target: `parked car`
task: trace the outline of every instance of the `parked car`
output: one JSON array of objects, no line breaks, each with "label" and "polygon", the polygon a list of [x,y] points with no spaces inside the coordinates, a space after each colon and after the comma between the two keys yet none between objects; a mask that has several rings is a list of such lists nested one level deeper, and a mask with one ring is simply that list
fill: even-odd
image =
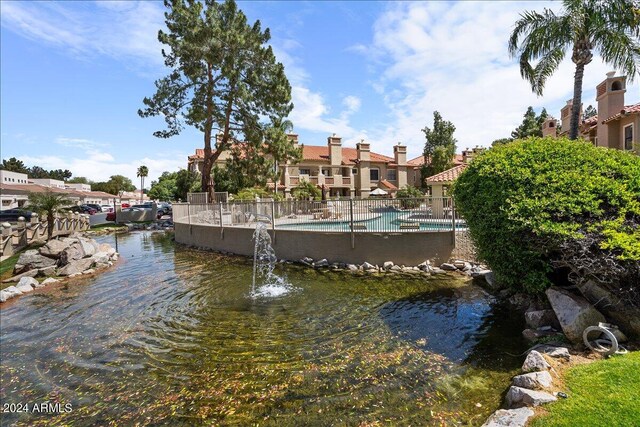
[{"label": "parked car", "polygon": [[106,221],[116,221],[116,212],[114,211],[110,212],[108,212],[106,216]]},{"label": "parked car", "polygon": [[93,215],[97,213],[97,210],[87,205],[80,205],[76,206],[73,206],[67,209],[71,212]]},{"label": "parked car", "polygon": [[132,206],[128,203],[121,203],[121,207],[124,208],[128,208]]},{"label": "parked car", "polygon": [[98,204],[86,204],[86,206],[88,206],[96,210],[96,212],[102,212],[102,206]]},{"label": "parked car", "polygon": [[107,212],[106,213],[114,212],[114,207],[110,205],[101,205],[102,211],[103,213]]},{"label": "parked car", "polygon": [[[153,207],[153,203],[149,202],[145,203],[131,206],[131,209],[152,209]],[[157,205],[157,219],[159,219],[167,213],[164,209]]]},{"label": "parked car", "polygon": [[27,210],[21,209],[10,209],[6,210],[0,211],[0,222],[12,221],[14,222],[18,220],[19,217],[23,217],[27,220],[30,220],[33,212]]},{"label": "parked car", "polygon": [[171,203],[166,202],[162,202],[158,204],[159,209],[162,209],[165,214],[171,214],[172,212],[172,207]]}]

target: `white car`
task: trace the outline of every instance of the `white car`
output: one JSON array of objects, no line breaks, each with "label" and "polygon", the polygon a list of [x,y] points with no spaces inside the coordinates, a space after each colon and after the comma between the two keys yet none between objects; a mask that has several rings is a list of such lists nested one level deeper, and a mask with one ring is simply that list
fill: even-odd
[{"label": "white car", "polygon": [[110,205],[101,205],[102,211],[104,213],[110,213],[114,211],[114,207]]}]

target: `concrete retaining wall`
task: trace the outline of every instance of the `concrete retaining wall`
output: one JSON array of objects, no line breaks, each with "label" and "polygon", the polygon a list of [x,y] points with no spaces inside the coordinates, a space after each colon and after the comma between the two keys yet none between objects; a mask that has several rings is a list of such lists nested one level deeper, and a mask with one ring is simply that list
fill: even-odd
[{"label": "concrete retaining wall", "polygon": [[[331,233],[294,230],[275,230],[269,230],[276,255],[279,259],[297,260],[307,256],[317,260],[325,258],[330,262],[360,263],[367,262],[380,265],[386,261],[392,261],[396,264],[417,265],[428,259],[438,264],[448,261],[454,248],[452,232],[422,232],[400,233],[354,233],[354,247],[352,248],[350,233]],[[249,256],[253,255],[254,245],[252,238],[254,229],[242,228],[222,228],[213,225],[175,223],[175,240],[183,244]]]}]

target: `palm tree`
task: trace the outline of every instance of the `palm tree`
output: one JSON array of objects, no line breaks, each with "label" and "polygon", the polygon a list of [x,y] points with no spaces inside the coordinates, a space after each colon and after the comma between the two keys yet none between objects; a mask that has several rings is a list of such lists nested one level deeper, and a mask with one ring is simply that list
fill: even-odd
[{"label": "palm tree", "polygon": [[[636,0],[563,0],[563,9],[559,15],[546,8],[541,14],[535,11],[527,11],[521,14],[510,37],[508,47],[511,57],[519,58],[521,76],[530,82],[533,92],[541,96],[547,79],[552,75],[562,61],[568,49],[573,49],[571,58],[575,65],[574,86],[569,138],[577,139],[582,92],[582,83],[585,65],[591,62],[594,49],[598,52],[605,62],[625,73],[631,82],[637,76],[640,59],[640,3]],[[538,60],[537,64],[533,67],[530,62]]]},{"label": "palm tree", "polygon": [[47,230],[49,241],[52,237],[54,224],[54,214],[63,208],[72,204],[72,201],[67,198],[66,194],[54,193],[49,189],[44,192],[40,193],[31,192],[28,197],[29,202],[28,206],[31,210],[40,214],[46,214],[48,227]]},{"label": "palm tree", "polygon": [[143,196],[144,182],[144,178],[148,176],[148,169],[146,166],[142,165],[137,170],[137,177],[141,178],[141,204],[143,201]]}]

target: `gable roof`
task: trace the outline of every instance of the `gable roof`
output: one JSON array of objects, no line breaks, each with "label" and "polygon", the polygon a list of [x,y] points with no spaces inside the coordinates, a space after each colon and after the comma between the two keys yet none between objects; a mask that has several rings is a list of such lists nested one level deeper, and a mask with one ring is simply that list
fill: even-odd
[{"label": "gable roof", "polygon": [[459,165],[429,177],[425,180],[429,183],[433,182],[435,183],[442,182],[451,182],[455,181],[458,177],[466,168],[468,164]]},{"label": "gable roof", "polygon": [[632,105],[626,106],[618,113],[604,120],[603,121],[604,124],[608,123],[612,121],[617,120],[623,117],[624,116],[631,114],[640,114],[640,103],[637,103]]},{"label": "gable roof", "polygon": [[[420,167],[424,165],[424,156],[422,155],[409,160],[407,163],[409,166]],[[453,164],[457,166],[464,163],[464,158],[462,154],[455,154],[453,161]]]},{"label": "gable roof", "polygon": [[398,187],[391,183],[387,180],[381,180],[380,183],[380,185],[388,189],[393,191],[398,190]]}]

